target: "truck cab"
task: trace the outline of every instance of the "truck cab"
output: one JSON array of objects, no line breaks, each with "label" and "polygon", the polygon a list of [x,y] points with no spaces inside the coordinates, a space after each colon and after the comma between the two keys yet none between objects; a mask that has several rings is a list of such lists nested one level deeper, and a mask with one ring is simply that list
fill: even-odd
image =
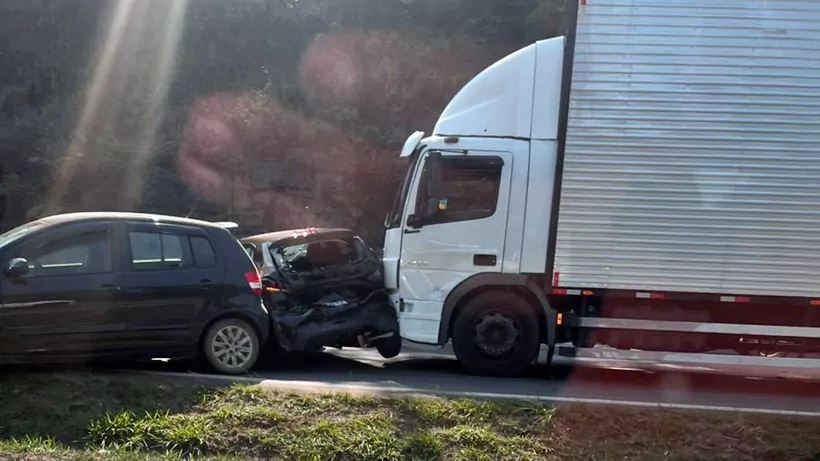
[{"label": "truck cab", "polygon": [[[452,338],[458,358],[474,372],[499,375],[515,374],[534,359],[542,342],[548,340],[555,315],[537,285],[537,277],[544,277],[556,168],[565,43],[563,36],[535,43],[508,56],[481,72],[456,94],[441,115],[431,137],[417,131],[407,139],[400,155],[409,161],[407,172],[387,220],[383,261],[386,285],[400,317],[402,338],[424,344],[443,345]],[[503,305],[516,305],[516,309],[501,309]]]}]

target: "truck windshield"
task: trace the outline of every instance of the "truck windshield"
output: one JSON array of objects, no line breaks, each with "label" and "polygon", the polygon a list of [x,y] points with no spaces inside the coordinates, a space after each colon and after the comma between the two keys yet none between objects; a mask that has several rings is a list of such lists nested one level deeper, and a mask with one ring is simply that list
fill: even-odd
[{"label": "truck windshield", "polygon": [[398,228],[401,224],[404,206],[409,189],[412,177],[421,148],[421,145],[409,158],[409,162],[401,188],[397,190],[393,203],[384,223],[386,229]]}]

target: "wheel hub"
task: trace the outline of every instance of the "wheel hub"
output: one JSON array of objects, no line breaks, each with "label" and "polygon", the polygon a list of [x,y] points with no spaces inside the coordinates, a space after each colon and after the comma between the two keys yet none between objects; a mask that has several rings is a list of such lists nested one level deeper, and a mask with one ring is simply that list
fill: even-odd
[{"label": "wheel hub", "polygon": [[501,313],[492,313],[482,317],[475,327],[476,333],[475,340],[478,347],[486,353],[490,355],[496,356],[505,354],[513,349],[518,338],[519,332],[514,320],[510,317]]},{"label": "wheel hub", "polygon": [[226,326],[217,332],[212,342],[212,351],[214,356],[219,362],[228,367],[235,368],[239,368],[245,366],[251,358],[253,351],[253,345],[250,334],[243,329],[237,326]]}]

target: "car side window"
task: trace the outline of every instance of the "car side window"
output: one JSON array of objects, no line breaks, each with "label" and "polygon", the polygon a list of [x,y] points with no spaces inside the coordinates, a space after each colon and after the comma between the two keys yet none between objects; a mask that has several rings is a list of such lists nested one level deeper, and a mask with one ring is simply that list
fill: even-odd
[{"label": "car side window", "polygon": [[26,251],[23,256],[28,259],[30,267],[28,278],[76,275],[104,274],[112,272],[112,238],[110,232],[104,231],[95,231],[69,237]]},{"label": "car side window", "polygon": [[[503,163],[502,158],[491,156],[485,157],[442,157],[440,162],[441,178],[441,192],[444,209],[436,215],[426,219],[427,224],[454,222],[487,218],[493,215],[496,210],[499,193]],[[416,204],[416,214],[422,214],[428,199],[427,183],[428,179],[428,169],[425,163]]]},{"label": "car side window", "polygon": [[213,248],[207,238],[196,236],[190,236],[189,238],[192,250],[194,261],[194,266],[202,268],[209,268],[216,265],[216,256]]},{"label": "car side window", "polygon": [[191,262],[184,259],[183,245],[187,245],[187,238],[181,235],[153,232],[133,232],[128,232],[131,254],[132,268],[137,271],[150,270],[181,269],[191,266]]}]

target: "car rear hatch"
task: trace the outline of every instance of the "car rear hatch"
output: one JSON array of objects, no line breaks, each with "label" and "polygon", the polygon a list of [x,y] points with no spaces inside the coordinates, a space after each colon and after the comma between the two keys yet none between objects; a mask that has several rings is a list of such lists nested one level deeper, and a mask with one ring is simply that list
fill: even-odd
[{"label": "car rear hatch", "polygon": [[303,304],[310,304],[318,301],[330,293],[337,293],[351,300],[360,299],[369,295],[374,291],[383,290],[383,283],[378,259],[362,240],[352,233],[338,231],[333,233],[319,234],[311,234],[282,241],[270,246],[269,250],[278,274],[291,288],[291,295],[294,301]]},{"label": "car rear hatch", "polygon": [[339,231],[329,233],[301,235],[269,245],[269,252],[276,269],[270,276],[274,283],[287,293],[287,300],[280,300],[272,311],[280,334],[280,340],[287,349],[308,349],[321,346],[348,345],[364,345],[349,343],[351,339],[374,336],[398,329],[395,313],[384,289],[379,259],[361,239],[351,232]]}]

